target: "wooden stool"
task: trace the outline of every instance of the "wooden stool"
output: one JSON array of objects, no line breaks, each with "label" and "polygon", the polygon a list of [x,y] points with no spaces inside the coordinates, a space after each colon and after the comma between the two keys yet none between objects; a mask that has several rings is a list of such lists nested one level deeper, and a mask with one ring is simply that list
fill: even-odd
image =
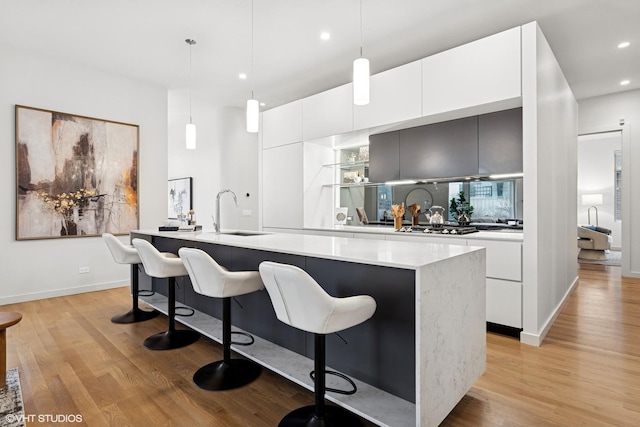
[{"label": "wooden stool", "polygon": [[16,324],[22,319],[22,314],[15,312],[0,312],[0,388],[5,387],[6,383],[6,328],[7,328]]}]

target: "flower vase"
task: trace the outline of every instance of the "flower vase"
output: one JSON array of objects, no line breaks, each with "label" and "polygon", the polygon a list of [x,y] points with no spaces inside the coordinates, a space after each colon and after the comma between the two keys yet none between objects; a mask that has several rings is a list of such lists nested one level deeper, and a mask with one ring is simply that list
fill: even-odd
[{"label": "flower vase", "polygon": [[402,228],[402,217],[394,217],[394,226],[395,230],[398,230]]}]

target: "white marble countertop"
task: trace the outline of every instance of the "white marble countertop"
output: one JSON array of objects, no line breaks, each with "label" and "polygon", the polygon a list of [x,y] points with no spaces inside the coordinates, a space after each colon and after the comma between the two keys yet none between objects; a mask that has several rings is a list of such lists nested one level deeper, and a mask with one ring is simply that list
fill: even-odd
[{"label": "white marble countertop", "polygon": [[319,236],[303,234],[275,233],[270,232],[257,235],[243,236],[233,235],[234,230],[224,230],[221,234],[217,234],[212,230],[205,230],[194,232],[146,230],[133,230],[133,233],[199,242],[207,242],[224,245],[320,258],[416,270],[423,266],[479,250],[479,247],[457,245],[452,241],[451,245],[420,242],[403,242],[383,240],[370,240],[342,237]]},{"label": "white marble countertop", "polygon": [[522,230],[482,231],[461,235],[440,234],[432,233],[425,233],[420,231],[408,232],[396,232],[392,226],[372,225],[357,226],[343,225],[334,225],[336,226],[323,228],[305,228],[305,230],[330,231],[341,231],[351,233],[380,234],[385,235],[395,234],[400,235],[409,235],[418,237],[425,236],[440,237],[452,239],[452,244],[455,244],[455,239],[467,239],[513,241],[523,241],[523,234]]}]

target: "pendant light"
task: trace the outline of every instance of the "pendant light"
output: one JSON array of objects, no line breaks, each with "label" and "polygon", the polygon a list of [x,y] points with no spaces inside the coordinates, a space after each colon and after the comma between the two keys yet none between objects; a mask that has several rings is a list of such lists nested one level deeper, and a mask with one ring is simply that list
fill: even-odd
[{"label": "pendant light", "polygon": [[185,134],[186,140],[186,149],[192,150],[196,149],[196,126],[192,123],[191,104],[191,68],[191,56],[192,46],[197,42],[192,39],[186,39],[185,42],[190,45],[189,50],[189,122],[186,126],[186,130]]},{"label": "pendant light", "polygon": [[248,100],[246,106],[246,128],[247,132],[255,133],[259,131],[259,103],[254,97],[253,88],[255,79],[254,74],[254,38],[253,34],[254,30],[254,5],[253,0],[251,2],[251,99]]},{"label": "pendant light", "polygon": [[362,56],[362,0],[360,0],[360,58],[356,59],[353,64],[353,83],[354,105],[368,105],[370,98],[370,75],[369,60],[363,57]]}]

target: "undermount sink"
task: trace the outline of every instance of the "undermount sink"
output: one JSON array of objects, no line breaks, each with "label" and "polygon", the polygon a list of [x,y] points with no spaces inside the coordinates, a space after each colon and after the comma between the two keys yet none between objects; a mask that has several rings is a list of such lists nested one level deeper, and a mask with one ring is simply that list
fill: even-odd
[{"label": "undermount sink", "polygon": [[228,235],[243,236],[253,236],[262,235],[266,233],[257,232],[241,231],[236,231],[234,232],[221,232],[220,234]]}]

